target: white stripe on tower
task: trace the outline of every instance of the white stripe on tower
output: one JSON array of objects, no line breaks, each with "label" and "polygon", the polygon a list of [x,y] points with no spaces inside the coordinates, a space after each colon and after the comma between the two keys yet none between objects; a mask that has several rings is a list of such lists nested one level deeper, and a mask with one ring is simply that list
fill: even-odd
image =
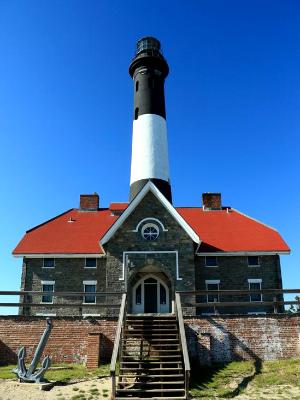
[{"label": "white stripe on tower", "polygon": [[159,40],[151,37],[146,37],[138,41],[136,54],[129,67],[129,72],[134,82],[134,114],[132,148],[131,174],[130,185],[130,200],[132,200],[149,180],[153,182],[169,201],[172,201],[170,181],[169,180],[169,169],[167,136],[164,91],[164,83],[169,71],[168,65],[161,52]]},{"label": "white stripe on tower", "polygon": [[166,121],[163,117],[153,114],[143,114],[136,119],[133,123],[132,153],[131,170],[131,177],[130,184],[140,180],[148,180],[152,178],[160,179],[169,182],[169,173],[168,150]]}]

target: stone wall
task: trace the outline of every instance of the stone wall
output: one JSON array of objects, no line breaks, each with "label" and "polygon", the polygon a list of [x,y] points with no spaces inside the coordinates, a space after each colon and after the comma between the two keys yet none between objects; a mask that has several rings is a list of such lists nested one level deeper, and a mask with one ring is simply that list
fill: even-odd
[{"label": "stone wall", "polygon": [[[97,280],[97,292],[106,291],[106,260],[103,258],[97,258],[97,268],[85,268],[85,258],[55,258],[55,268],[43,268],[43,258],[26,258],[23,262],[22,285],[22,289],[30,291],[42,291],[42,281],[55,281],[55,291],[69,291],[84,292],[83,281],[90,280]],[[58,304],[62,303],[71,305],[68,307],[53,307],[48,303],[43,307],[33,307],[27,311],[27,315],[35,315],[38,313],[55,313],[57,316],[64,315],[80,316],[85,313],[96,314],[103,314],[105,309],[93,305],[75,308],[71,306],[72,302],[81,303],[83,297],[70,297],[66,296],[54,298],[54,302]],[[28,299],[37,304],[41,302],[41,296],[32,296]],[[105,298],[98,297],[97,303],[105,302]],[[120,297],[116,300],[120,303]]]},{"label": "stone wall", "polygon": [[[197,256],[195,260],[195,280],[196,290],[206,290],[205,280],[220,280],[219,290],[249,290],[248,279],[262,279],[262,289],[281,289],[282,285],[280,265],[280,260],[278,255],[270,255],[268,256],[259,256],[259,266],[248,266],[248,261],[247,256],[223,256],[217,257],[218,267],[205,267],[205,256]],[[264,307],[261,308],[255,307],[249,309],[245,308],[231,308],[217,309],[221,313],[238,313],[245,312],[264,311],[273,312],[273,309]],[[219,297],[221,301],[249,301],[249,296],[227,296],[223,295]],[[212,307],[198,309],[198,314],[205,312],[213,312]],[[263,301],[273,301],[273,295],[263,295]],[[198,296],[197,302],[205,302],[206,300],[204,296]]]}]

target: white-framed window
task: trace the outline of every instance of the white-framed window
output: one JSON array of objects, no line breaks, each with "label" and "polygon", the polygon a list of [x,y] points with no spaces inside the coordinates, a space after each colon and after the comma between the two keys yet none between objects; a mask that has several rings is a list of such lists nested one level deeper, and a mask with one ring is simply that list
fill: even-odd
[{"label": "white-framed window", "polygon": [[55,259],[53,258],[44,258],[43,261],[43,268],[54,268],[55,266]]},{"label": "white-framed window", "polygon": [[[249,290],[261,290],[262,280],[263,279],[248,279]],[[261,302],[262,300],[262,294],[258,293],[253,293],[249,295],[249,298],[250,302]]]},{"label": "white-framed window", "polygon": [[205,282],[206,286],[206,290],[209,290],[216,291],[216,293],[207,294],[207,301],[208,303],[212,303],[219,302],[219,295],[218,291],[219,291],[220,280],[206,280]]},{"label": "white-framed window", "polygon": [[142,227],[141,232],[143,238],[148,241],[152,241],[156,240],[159,236],[159,226],[153,223],[147,223]]},{"label": "white-framed window", "polygon": [[42,295],[42,303],[52,304],[53,302],[53,296],[50,292],[54,292],[55,282],[56,281],[43,281],[41,282],[42,286],[42,291],[47,293]]},{"label": "white-framed window", "polygon": [[218,267],[217,258],[216,256],[205,256],[205,266],[208,267]]},{"label": "white-framed window", "polygon": [[95,258],[86,258],[85,261],[85,268],[97,268],[97,259]]},{"label": "white-framed window", "polygon": [[259,267],[260,265],[259,261],[259,257],[257,256],[248,256],[248,266],[251,267]]},{"label": "white-framed window", "polygon": [[96,296],[92,294],[96,292],[97,282],[98,281],[83,281],[84,288],[84,292],[87,293],[84,297],[83,299],[83,303],[86,304],[95,304],[96,302]]},{"label": "white-framed window", "polygon": [[251,315],[266,315],[266,312],[258,311],[252,311],[254,312],[249,312],[246,314]]},{"label": "white-framed window", "polygon": [[34,314],[37,316],[48,317],[56,317],[56,313],[50,313],[44,312],[46,313],[38,313]]}]

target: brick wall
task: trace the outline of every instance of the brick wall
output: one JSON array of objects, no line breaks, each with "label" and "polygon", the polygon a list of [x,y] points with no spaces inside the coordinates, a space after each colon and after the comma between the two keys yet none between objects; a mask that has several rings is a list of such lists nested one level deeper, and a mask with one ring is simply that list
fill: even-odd
[{"label": "brick wall", "polygon": [[[196,360],[203,364],[209,364],[215,362],[225,362],[233,360],[252,359],[268,360],[300,356],[300,344],[299,340],[300,328],[300,315],[282,315],[278,314],[263,316],[235,316],[191,317],[185,319],[188,346],[191,360]],[[52,319],[53,327],[47,346],[44,353],[50,355],[54,362],[68,362],[85,363],[89,367],[94,367],[102,362],[110,360],[117,323],[116,319],[105,319],[101,318],[85,319],[78,317],[57,317]],[[16,363],[18,350],[22,345],[26,346],[27,354],[27,362],[31,359],[45,326],[45,319],[38,317],[4,316],[0,318],[0,364]]]},{"label": "brick wall", "polygon": [[[110,361],[117,322],[117,319],[110,319],[90,318],[86,319],[78,317],[56,317],[52,318],[53,326],[44,354],[52,357],[53,362],[61,362],[84,363],[91,367],[95,367],[99,362]],[[26,346],[27,358],[27,362],[32,359],[33,354],[46,325],[45,318],[37,317],[9,316],[0,316],[0,364],[16,363],[18,349],[22,346]]]},{"label": "brick wall", "polygon": [[226,362],[234,360],[255,359],[268,360],[284,358],[290,358],[300,356],[299,338],[300,332],[300,315],[276,314],[278,315],[254,316],[241,315],[239,316],[229,315],[225,316],[197,317],[185,319],[187,338],[190,357],[205,365],[217,362]]}]

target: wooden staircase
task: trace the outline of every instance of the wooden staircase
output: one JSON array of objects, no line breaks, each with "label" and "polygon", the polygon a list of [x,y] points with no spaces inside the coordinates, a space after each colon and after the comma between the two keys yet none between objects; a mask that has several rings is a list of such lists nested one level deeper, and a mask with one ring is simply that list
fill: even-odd
[{"label": "wooden staircase", "polygon": [[120,370],[118,383],[116,389],[115,398],[119,400],[136,399],[146,398],[166,400],[179,400],[187,399],[185,377],[183,365],[183,357],[180,338],[178,323],[175,315],[163,314],[165,315],[137,315],[127,314],[121,338],[120,359]]}]

